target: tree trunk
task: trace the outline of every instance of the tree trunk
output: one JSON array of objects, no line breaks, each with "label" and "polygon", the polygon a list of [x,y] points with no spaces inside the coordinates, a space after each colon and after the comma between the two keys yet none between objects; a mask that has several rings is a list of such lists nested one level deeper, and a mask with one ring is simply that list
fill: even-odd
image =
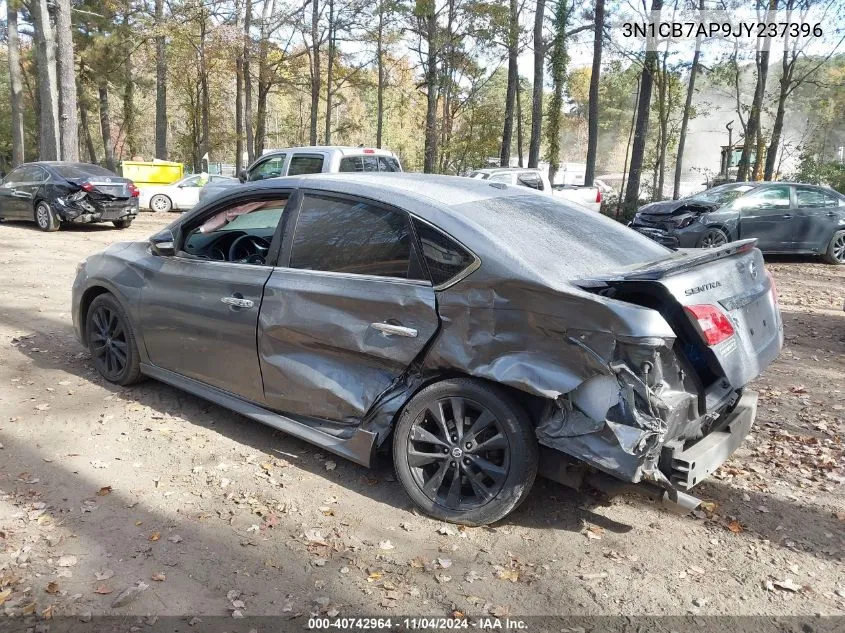
[{"label": "tree trunk", "polygon": [[[648,50],[645,55],[643,70],[641,76],[640,87],[636,113],[636,120],[634,136],[632,146],[628,182],[625,192],[624,204],[626,212],[630,213],[635,209],[638,203],[643,161],[648,133],[650,104],[657,58],[656,50]],[[658,11],[662,8],[662,0],[653,0],[651,10]]]},{"label": "tree trunk", "polygon": [[[135,90],[132,64],[130,51],[128,48],[124,53],[124,58],[123,62],[124,70],[123,104],[123,122],[124,142],[127,149],[129,158],[133,159],[137,152],[137,141],[135,133],[135,103],[134,105]],[[124,27],[128,28],[128,17],[124,17]]]},{"label": "tree trunk", "polygon": [[[207,17],[203,12],[200,36],[199,58],[201,101],[201,126],[202,135],[201,139],[200,156],[201,161],[205,159],[209,160],[210,156],[206,159],[206,155],[210,155],[210,107],[209,76],[206,53]],[[207,164],[202,166],[204,172],[207,168]]]},{"label": "tree trunk", "polygon": [[236,138],[235,161],[235,175],[238,176],[243,168],[244,137],[243,104],[243,57],[241,52],[236,58],[236,81],[235,104],[235,130]]},{"label": "tree trunk", "polygon": [[109,114],[109,101],[108,86],[104,79],[98,86],[100,124],[104,150],[104,157],[105,167],[111,171],[115,171],[116,167],[113,148],[111,128]]},{"label": "tree trunk", "polygon": [[79,148],[77,114],[77,101],[76,80],[74,64],[74,47],[72,38],[71,9],[70,0],[56,0],[56,21],[57,59],[59,98],[59,123],[61,156],[62,160],[75,162],[79,160]]},{"label": "tree trunk", "polygon": [[251,63],[252,41],[250,32],[252,21],[252,16],[253,0],[245,0],[244,27],[243,66],[244,90],[244,123],[246,135],[247,157],[250,164],[255,160],[254,131],[253,127],[254,123],[252,101],[252,92]]},{"label": "tree trunk", "polygon": [[[776,157],[779,150],[785,115],[785,108],[786,102],[789,92],[789,86],[791,78],[791,68],[784,67],[783,74],[780,81],[780,88],[776,113],[772,129],[771,138],[767,151],[763,179],[770,182],[775,174]],[[787,54],[785,50],[784,54],[785,58]],[[788,65],[784,62],[784,66]]]},{"label": "tree trunk", "polygon": [[595,177],[598,142],[599,102],[599,87],[603,41],[604,9],[604,0],[596,0],[592,67],[589,91],[588,114],[588,142],[585,173],[585,186],[592,186]]},{"label": "tree trunk", "polygon": [[[695,89],[696,77],[698,73],[700,57],[701,36],[697,36],[696,41],[696,46],[692,61],[685,103],[679,135],[676,161],[674,174],[673,191],[673,200],[678,200],[680,193],[680,182],[683,169],[683,156],[692,101]],[[704,0],[700,0],[699,5],[699,11],[704,12]]]},{"label": "tree trunk", "polygon": [[22,102],[23,84],[20,62],[20,43],[18,29],[18,11],[16,0],[7,0],[7,21],[8,55],[10,86],[12,161],[12,168],[24,162],[24,131]]},{"label": "tree trunk", "polygon": [[531,127],[529,146],[528,166],[536,168],[539,162],[541,141],[542,123],[545,47],[543,39],[543,23],[545,7],[545,0],[537,0],[535,14],[533,37],[534,57],[532,96]]},{"label": "tree trunk", "polygon": [[311,145],[317,145],[318,137],[318,113],[321,82],[320,47],[319,24],[319,4],[318,0],[312,0],[312,11],[311,34],[312,45],[311,96],[310,131],[309,139]]},{"label": "tree trunk", "polygon": [[262,155],[266,144],[267,122],[267,100],[269,96],[269,91],[273,81],[268,64],[270,27],[268,22],[275,11],[275,0],[267,0],[264,5],[262,12],[262,18],[259,47],[258,92],[255,127],[254,150],[257,156]]},{"label": "tree trunk", "polygon": [[384,17],[385,9],[384,4],[385,0],[379,0],[378,9],[378,26],[376,43],[377,69],[378,76],[377,95],[377,116],[376,139],[376,147],[381,149],[383,141],[384,92],[385,75],[383,42],[384,34]]},{"label": "tree trunk", "polygon": [[508,72],[504,122],[500,156],[500,166],[505,167],[510,165],[511,143],[513,132],[513,124],[518,76],[518,40],[519,28],[518,17],[519,17],[517,0],[510,0],[509,11],[508,50]]},{"label": "tree trunk", "polygon": [[436,38],[437,24],[435,9],[433,3],[427,3],[426,16],[427,60],[425,78],[425,82],[427,90],[427,102],[425,126],[424,157],[424,164],[423,169],[424,173],[434,173],[437,159],[437,142],[438,138],[437,121],[438,78]]},{"label": "tree trunk", "polygon": [[38,77],[39,110],[40,114],[39,131],[39,160],[59,160],[60,152],[58,132],[59,126],[56,67],[53,30],[51,23],[46,0],[32,0],[31,5],[33,16],[36,43],[35,47]]},{"label": "tree trunk", "polygon": [[521,87],[518,79],[516,86],[516,112],[517,134],[517,143],[518,165],[520,168],[524,167],[523,158],[523,127],[521,97]]},{"label": "tree trunk", "polygon": [[559,0],[555,13],[554,22],[555,34],[553,39],[550,64],[553,88],[552,98],[549,109],[549,124],[547,128],[549,169],[548,174],[549,181],[553,184],[560,164],[560,122],[563,103],[563,89],[566,76],[566,69],[568,61],[568,55],[566,49],[566,28],[568,17],[567,0]]},{"label": "tree trunk", "polygon": [[666,149],[669,141],[668,136],[668,120],[671,107],[671,102],[669,80],[669,74],[667,70],[667,63],[668,51],[665,51],[663,57],[660,86],[659,87],[659,99],[660,103],[659,112],[660,119],[659,120],[660,127],[658,143],[658,154],[656,163],[657,175],[658,173],[657,186],[653,189],[652,196],[653,200],[661,200],[664,194]]},{"label": "tree trunk", "polygon": [[81,81],[78,85],[78,95],[79,117],[80,125],[83,135],[83,139],[88,161],[93,164],[97,163],[97,156],[88,118],[88,113],[89,103],[85,93],[85,89]]},{"label": "tree trunk", "polygon": [[332,138],[332,109],[334,60],[335,48],[335,32],[334,0],[328,0],[328,41],[326,87],[326,97],[325,130],[324,135],[325,141],[325,145],[330,145]]},{"label": "tree trunk", "polygon": [[[615,213],[615,217],[619,220],[622,201],[622,195],[626,188],[626,181],[629,165],[629,158],[633,135],[634,134],[636,119],[636,110],[632,115],[628,138],[626,144],[626,152],[623,164],[622,180],[620,186],[620,194],[617,198]],[[639,102],[639,98],[642,76],[639,76],[637,83],[637,89],[635,98],[635,102]]]},{"label": "tree trunk", "polygon": [[164,0],[155,0],[155,16],[156,36],[155,40],[156,54],[156,103],[155,126],[155,157],[165,161],[168,157],[167,144],[167,129],[168,125],[167,114],[167,67],[165,27],[164,22]]}]

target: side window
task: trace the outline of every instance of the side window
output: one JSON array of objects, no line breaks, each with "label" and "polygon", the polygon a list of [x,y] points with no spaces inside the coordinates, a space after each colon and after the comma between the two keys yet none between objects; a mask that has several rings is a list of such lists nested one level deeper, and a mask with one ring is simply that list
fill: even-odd
[{"label": "side window", "polygon": [[342,157],[339,168],[339,172],[360,172],[364,171],[363,161],[361,156]]},{"label": "side window", "polygon": [[30,165],[22,167],[22,173],[18,182],[35,183],[44,181],[47,177],[46,172],[39,167],[34,165]]},{"label": "side window", "polygon": [[200,180],[200,176],[194,176],[187,179],[182,182],[182,186],[187,188],[192,187],[201,187]]},{"label": "side window", "polygon": [[283,175],[283,169],[286,155],[282,154],[270,158],[258,164],[251,169],[248,175],[248,182],[257,181],[266,179],[279,177]]},{"label": "side window", "polygon": [[512,173],[501,173],[499,174],[493,174],[487,179],[491,182],[500,182],[509,184],[513,183]]},{"label": "side window", "polygon": [[414,220],[414,227],[419,238],[422,250],[422,256],[427,266],[432,283],[436,286],[443,284],[454,278],[469,268],[477,260],[472,254],[454,240],[433,227],[421,221]]},{"label": "side window", "polygon": [[540,190],[542,191],[544,187],[541,177],[537,174],[533,172],[526,172],[518,175],[518,184],[534,189]]},{"label": "side window", "polygon": [[796,187],[796,191],[797,207],[810,208],[825,207],[825,194],[821,190],[803,187]]},{"label": "side window", "polygon": [[4,179],[4,183],[9,184],[18,183],[23,181],[23,178],[25,167],[18,167],[10,172]]},{"label": "side window", "polygon": [[321,155],[307,155],[299,154],[292,157],[288,171],[288,175],[291,176],[322,172],[324,157]]},{"label": "side window", "polygon": [[379,169],[377,170],[384,172],[401,172],[401,168],[398,161],[395,158],[387,156],[379,156],[378,159]]},{"label": "side window", "polygon": [[362,201],[358,202],[306,194],[303,199],[295,231],[290,264],[291,268],[370,275],[408,279],[424,279],[424,274],[413,251],[409,218],[404,212],[378,207]]},{"label": "side window", "polygon": [[834,193],[826,192],[824,193],[825,201],[825,207],[829,208],[838,206],[841,207],[845,206],[845,198],[836,196]]},{"label": "side window", "polygon": [[193,258],[264,265],[275,232],[288,201],[287,197],[279,197],[272,200],[263,200],[237,203],[200,218],[197,223],[187,227],[181,251]]},{"label": "side window", "polygon": [[786,209],[790,207],[790,195],[789,186],[788,185],[778,186],[765,187],[757,191],[754,191],[736,200],[736,208],[743,209]]}]

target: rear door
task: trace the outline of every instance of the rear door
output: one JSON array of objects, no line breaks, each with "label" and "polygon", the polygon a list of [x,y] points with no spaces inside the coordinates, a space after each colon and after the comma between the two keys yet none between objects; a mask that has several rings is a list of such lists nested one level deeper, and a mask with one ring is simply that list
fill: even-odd
[{"label": "rear door", "polygon": [[404,373],[435,333],[439,325],[433,288],[423,268],[408,214],[396,208],[353,197],[305,191],[295,226],[288,222],[281,261],[290,265],[275,268],[266,285],[259,320],[258,347],[267,405],[284,412],[355,424],[363,417],[379,395]]},{"label": "rear door", "polygon": [[[0,217],[7,219],[23,219],[23,205],[21,199],[16,193],[16,189],[23,179],[27,166],[21,166],[11,171],[5,178],[2,186],[0,186]],[[27,219],[32,219],[32,213],[28,214]]]},{"label": "rear door", "polygon": [[796,225],[795,214],[791,199],[791,187],[787,185],[776,185],[759,188],[735,200],[731,206],[740,214],[740,238],[757,238],[759,248],[763,251],[788,251],[794,249]]},{"label": "rear door", "polygon": [[800,250],[820,251],[825,249],[839,224],[838,202],[833,195],[817,187],[801,186],[795,186],[796,200],[796,248]]}]

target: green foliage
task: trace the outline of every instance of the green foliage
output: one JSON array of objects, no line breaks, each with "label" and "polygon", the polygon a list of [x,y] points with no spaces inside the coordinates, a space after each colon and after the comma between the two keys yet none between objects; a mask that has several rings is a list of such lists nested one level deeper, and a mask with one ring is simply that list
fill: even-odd
[{"label": "green foliage", "polygon": [[839,192],[845,194],[845,164],[838,161],[828,160],[820,160],[813,154],[806,153],[801,155],[796,172],[790,176],[790,179],[800,182],[829,186]]}]

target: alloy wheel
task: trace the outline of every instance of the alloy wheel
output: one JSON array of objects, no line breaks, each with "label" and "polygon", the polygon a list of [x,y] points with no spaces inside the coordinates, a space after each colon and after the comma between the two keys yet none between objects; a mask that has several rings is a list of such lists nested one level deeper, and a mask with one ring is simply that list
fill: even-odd
[{"label": "alloy wheel", "polygon": [[116,311],[106,306],[102,305],[96,308],[91,317],[92,329],[88,334],[92,353],[106,378],[112,380],[118,379],[126,367],[128,359],[128,343],[124,326],[120,317]]},{"label": "alloy wheel", "polygon": [[45,205],[39,204],[36,210],[36,220],[40,228],[45,229],[50,225],[49,209]]},{"label": "alloy wheel", "polygon": [[702,248],[711,248],[723,245],[727,243],[725,236],[721,231],[716,230],[707,232],[702,240]]},{"label": "alloy wheel", "polygon": [[841,263],[845,263],[845,233],[841,233],[835,237],[831,250],[832,255],[837,261]]},{"label": "alloy wheel", "polygon": [[507,436],[499,420],[484,406],[474,401],[459,397],[440,398],[420,413],[413,423],[407,445],[406,455],[413,479],[422,492],[432,501],[451,510],[470,510],[484,505],[498,495],[506,481],[510,464],[510,448]]},{"label": "alloy wheel", "polygon": [[151,203],[152,209],[156,212],[162,212],[169,211],[171,207],[171,204],[165,196],[157,195],[152,198]]}]

